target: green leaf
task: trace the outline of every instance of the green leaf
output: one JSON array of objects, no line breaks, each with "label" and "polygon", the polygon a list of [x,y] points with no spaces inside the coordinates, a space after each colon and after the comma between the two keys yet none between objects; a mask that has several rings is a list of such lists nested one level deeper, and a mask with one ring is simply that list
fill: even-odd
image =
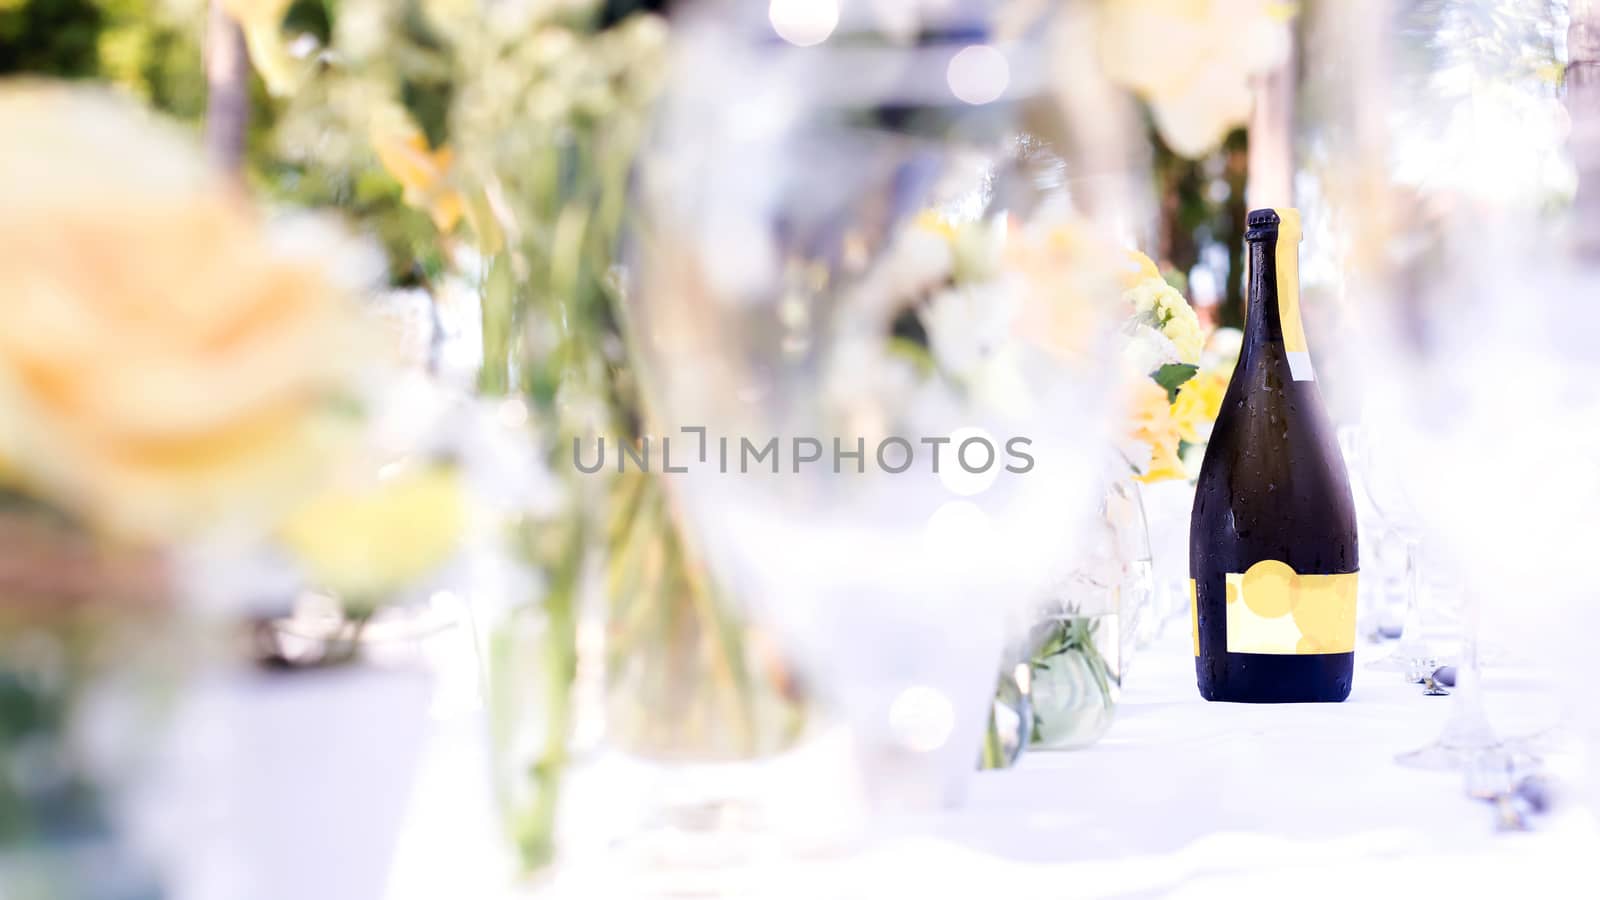
[{"label": "green leaf", "polygon": [[1179,387],[1193,377],[1198,372],[1198,366],[1192,364],[1176,363],[1169,363],[1162,366],[1150,375],[1156,383],[1167,391],[1169,404],[1175,399]]},{"label": "green leaf", "polygon": [[889,339],[887,348],[890,355],[904,359],[912,363],[919,377],[926,377],[932,374],[936,369],[936,362],[927,348],[907,338],[896,336]]}]

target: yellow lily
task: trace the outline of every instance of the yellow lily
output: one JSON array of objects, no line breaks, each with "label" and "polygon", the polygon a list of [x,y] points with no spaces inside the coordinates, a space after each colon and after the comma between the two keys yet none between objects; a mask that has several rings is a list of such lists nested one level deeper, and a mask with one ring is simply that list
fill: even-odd
[{"label": "yellow lily", "polygon": [[1219,414],[1229,379],[1229,372],[1219,369],[1213,369],[1199,373],[1180,387],[1172,405],[1173,416],[1182,439],[1190,443],[1201,443],[1208,437],[1201,433],[1201,428],[1214,422]]},{"label": "yellow lily", "polygon": [[381,164],[404,188],[404,198],[407,203],[426,212],[440,232],[450,232],[461,219],[465,208],[464,196],[448,184],[453,161],[453,151],[448,145],[430,150],[426,137],[412,125],[375,130],[372,140],[374,150]]},{"label": "yellow lily", "polygon": [[292,0],[220,0],[222,7],[240,25],[251,61],[271,94],[275,96],[285,96],[291,93],[299,81],[294,60],[283,40],[282,23]]},{"label": "yellow lily", "polygon": [[1180,429],[1167,398],[1166,390],[1148,379],[1140,378],[1133,383],[1130,401],[1130,435],[1151,448],[1150,464],[1138,480],[1148,483],[1185,477],[1185,473],[1178,451]]}]

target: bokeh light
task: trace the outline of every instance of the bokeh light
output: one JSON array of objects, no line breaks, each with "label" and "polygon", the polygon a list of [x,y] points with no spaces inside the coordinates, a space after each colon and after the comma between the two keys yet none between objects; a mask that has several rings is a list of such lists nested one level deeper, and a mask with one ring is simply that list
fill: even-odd
[{"label": "bokeh light", "polygon": [[771,0],[769,7],[769,20],[779,36],[791,44],[802,47],[814,46],[824,41],[833,33],[839,22],[840,10],[838,0]]},{"label": "bokeh light", "polygon": [[947,68],[947,81],[952,93],[960,100],[971,105],[983,105],[999,99],[1005,92],[1010,82],[1010,68],[1005,56],[995,47],[988,45],[970,45],[953,56]]}]

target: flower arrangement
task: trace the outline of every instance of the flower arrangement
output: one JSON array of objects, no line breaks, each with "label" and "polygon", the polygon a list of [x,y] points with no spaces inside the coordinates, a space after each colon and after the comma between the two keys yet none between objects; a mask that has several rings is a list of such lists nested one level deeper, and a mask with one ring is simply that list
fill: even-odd
[{"label": "flower arrangement", "polygon": [[1142,482],[1153,482],[1183,476],[1179,449],[1185,432],[1194,428],[1194,422],[1181,417],[1195,414],[1193,398],[1180,402],[1198,370],[1202,337],[1197,316],[1182,295],[1162,278],[1151,260],[1135,251],[1136,272],[1125,281],[1124,300],[1134,311],[1125,331],[1130,338],[1125,359],[1129,375],[1130,419],[1123,451]]},{"label": "flower arrangement", "polygon": [[[1029,744],[1061,748],[1081,746],[1097,739],[1110,724],[1125,658],[1140,615],[1136,568],[1150,559],[1135,480],[1149,482],[1186,477],[1182,455],[1189,443],[1201,441],[1216,413],[1226,378],[1207,364],[1198,317],[1179,291],[1169,284],[1149,257],[1108,240],[1081,221],[1059,215],[960,217],[925,211],[892,245],[887,258],[865,281],[895,308],[888,344],[922,376],[921,381],[963,392],[980,407],[1004,413],[1027,411],[1036,400],[1030,387],[1045,366],[1093,366],[1092,360],[1109,356],[1117,363],[1113,383],[1124,399],[1124,418],[1099,512],[1071,566],[1052,589],[1042,619],[1031,629],[1022,652],[1028,688],[1020,688],[1003,675],[1001,692],[1031,691],[1030,715],[1019,718],[1029,733],[1001,738],[992,720],[984,766],[1005,765],[1002,747]],[[1104,353],[1107,338],[1117,341],[1115,354]],[[1112,310],[1113,330],[1102,325]]]},{"label": "flower arrangement", "polygon": [[1181,387],[1172,404],[1174,418],[1179,425],[1180,453],[1185,477],[1191,481],[1198,477],[1199,467],[1214,424],[1221,410],[1222,402],[1240,351],[1243,335],[1238,329],[1220,328],[1209,334],[1200,358],[1199,368],[1195,376]]},{"label": "flower arrangement", "polygon": [[1084,357],[1097,332],[1093,331],[1095,300],[1119,295],[1124,314],[1119,331],[1128,414],[1120,449],[1142,482],[1186,477],[1180,454],[1184,441],[1197,442],[1202,424],[1214,420],[1220,399],[1214,374],[1193,385],[1201,360],[1203,336],[1194,310],[1142,252],[1113,247],[1077,222],[1017,222],[1008,218],[955,220],[930,211],[918,217],[886,263],[886,283],[913,300],[917,341],[898,336],[897,346],[917,348],[924,335],[928,366],[996,408],[1012,409],[1029,402],[1024,371],[1032,359],[1067,360]]}]

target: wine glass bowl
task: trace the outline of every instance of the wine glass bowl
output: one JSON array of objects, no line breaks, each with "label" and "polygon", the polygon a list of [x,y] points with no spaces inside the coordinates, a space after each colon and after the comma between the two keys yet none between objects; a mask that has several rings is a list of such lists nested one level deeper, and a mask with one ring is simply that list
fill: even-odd
[{"label": "wine glass bowl", "polygon": [[1422,545],[1426,526],[1394,456],[1392,441],[1381,428],[1368,424],[1359,429],[1353,442],[1361,474],[1359,481],[1368,500],[1385,525],[1403,543],[1405,564],[1405,612],[1398,644],[1390,655],[1366,663],[1369,670],[1402,672],[1407,681],[1420,682],[1437,668],[1438,658],[1427,641],[1422,589],[1424,583]]},{"label": "wine glass bowl", "polygon": [[[1009,287],[984,284],[956,296],[971,319],[934,321],[927,302],[1034,210],[1055,205],[1092,227],[1100,214],[1135,218],[1105,184],[1136,185],[1132,172],[1094,171],[1068,149],[1045,179],[1031,166],[1014,167],[1020,105],[1050,105],[1042,86],[1022,80],[1045,50],[1037,36],[991,47],[984,15],[961,25],[924,29],[925,40],[899,43],[862,35],[801,50],[714,27],[684,39],[687,59],[668,89],[657,141],[636,176],[640,215],[622,313],[638,366],[649,434],[670,437],[687,470],[661,474],[662,489],[718,589],[770,630],[826,717],[845,726],[853,749],[856,797],[877,821],[958,803],[977,759],[1008,632],[1026,619],[1091,509],[1105,433],[1101,341],[1116,295],[1086,309],[1072,337],[1088,349],[1075,362],[1023,351],[1000,361],[1017,375],[985,390],[954,389],[951,374],[965,344],[979,363],[993,363],[995,342],[1010,346]],[[906,72],[947,70],[956,54],[980,44],[1017,74],[990,102],[956,98],[954,82],[906,79]],[[928,238],[955,222],[985,223],[962,233],[977,246]],[[1077,136],[1117,132],[1118,122],[1073,122]]]}]

